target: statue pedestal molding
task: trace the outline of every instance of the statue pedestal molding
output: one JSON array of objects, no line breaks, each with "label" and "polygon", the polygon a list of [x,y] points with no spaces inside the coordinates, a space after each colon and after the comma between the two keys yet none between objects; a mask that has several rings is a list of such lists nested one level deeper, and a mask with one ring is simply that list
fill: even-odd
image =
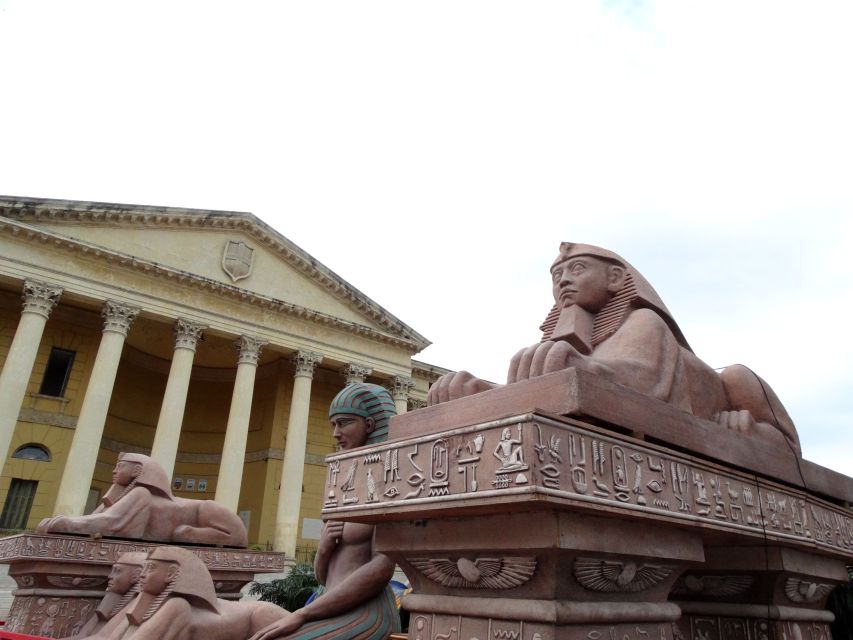
[{"label": "statue pedestal molding", "polygon": [[[725,429],[585,373],[568,370],[414,412],[392,419],[389,442],[329,456],[324,518],[376,524],[376,550],[391,557],[406,572],[415,590],[402,601],[410,613],[410,640],[829,640],[829,614],[823,611],[824,589],[846,580],[844,564],[853,558],[853,512],[807,490],[682,452],[696,439],[695,423],[718,439],[714,458],[746,460],[755,443]],[[586,422],[533,409],[535,398],[553,397],[556,388],[573,414],[609,414],[610,424],[628,433],[683,432],[686,443],[675,450]],[[703,593],[706,585],[720,585],[708,576],[741,576],[735,596]],[[853,481],[846,480],[836,490],[847,496]],[[505,409],[512,405],[527,411],[511,414]],[[614,419],[623,414],[630,419],[621,425]],[[821,471],[809,462],[811,475]]]},{"label": "statue pedestal molding", "polygon": [[[103,597],[112,565],[122,553],[133,551],[146,552],[160,545],[156,543],[110,539],[98,539],[50,534],[21,534],[0,540],[0,561],[9,565],[9,573],[19,587],[13,592],[14,600],[5,627],[6,631],[56,638],[73,635],[76,627],[89,615]],[[278,573],[284,570],[285,556],[280,553],[206,547],[185,547],[202,559],[210,572],[220,598],[238,600],[241,596],[240,590],[259,573]]]}]

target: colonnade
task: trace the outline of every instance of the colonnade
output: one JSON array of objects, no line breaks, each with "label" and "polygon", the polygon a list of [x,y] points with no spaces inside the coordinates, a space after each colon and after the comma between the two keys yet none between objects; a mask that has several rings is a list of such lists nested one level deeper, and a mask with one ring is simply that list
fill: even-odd
[{"label": "colonnade", "polygon": [[[56,498],[54,513],[64,515],[82,515],[95,467],[123,347],[129,331],[140,309],[107,299],[102,305],[103,331]],[[63,292],[60,287],[28,280],[24,283],[22,315],[0,376],[0,461],[5,462],[46,323]],[[274,543],[275,549],[293,556],[295,552],[304,469],[312,382],[316,368],[323,361],[323,354],[300,349],[293,354],[294,380],[287,427],[287,439],[282,467]],[[257,336],[242,335],[237,338],[237,369],[214,499],[235,512],[238,507],[255,379],[260,353],[266,342]],[[196,346],[206,327],[184,318],[177,318],[174,325],[175,345],[151,453],[171,477],[175,464]],[[392,379],[391,392],[399,413],[405,412],[408,394],[414,383],[408,377],[397,376]],[[349,363],[339,370],[346,384],[364,380],[373,370],[357,363]]]}]

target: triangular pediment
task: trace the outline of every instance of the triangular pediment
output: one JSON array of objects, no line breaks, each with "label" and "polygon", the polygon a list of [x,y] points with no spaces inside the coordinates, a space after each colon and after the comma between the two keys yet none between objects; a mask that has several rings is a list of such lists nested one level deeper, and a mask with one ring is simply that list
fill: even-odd
[{"label": "triangular pediment", "polygon": [[259,297],[281,301],[293,306],[362,326],[426,346],[428,341],[290,241],[250,213],[211,211],[158,207],[18,198],[0,198],[0,215],[79,242],[128,256],[205,281],[214,281]]}]

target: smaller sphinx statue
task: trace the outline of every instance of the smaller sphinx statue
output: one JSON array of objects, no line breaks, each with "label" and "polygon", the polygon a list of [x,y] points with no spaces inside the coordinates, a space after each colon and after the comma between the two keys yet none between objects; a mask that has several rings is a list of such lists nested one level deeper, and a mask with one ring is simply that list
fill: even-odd
[{"label": "smaller sphinx statue", "polygon": [[160,464],[148,456],[132,453],[120,453],[112,475],[113,484],[105,494],[100,504],[92,514],[77,517],[56,516],[42,520],[37,528],[37,533],[65,533],[103,536],[187,544],[202,544],[238,547],[246,547],[248,537],[244,524],[237,515],[212,500],[191,500],[173,496],[168,477]]},{"label": "smaller sphinx statue", "polygon": [[139,590],[138,580],[147,558],[147,552],[126,552],[121,555],[112,567],[109,577],[106,594],[92,614],[85,620],[74,638],[83,638],[94,634],[99,630],[131,601],[137,594]]},{"label": "smaller sphinx statue", "polygon": [[213,582],[204,563],[190,551],[177,547],[163,546],[151,550],[139,579],[139,593],[128,604],[96,633],[86,637],[98,640],[245,640],[270,623],[291,614],[275,605],[263,602],[233,602],[217,598]]},{"label": "smaller sphinx statue", "polygon": [[[564,242],[551,268],[554,305],[540,329],[544,332],[540,343],[519,350],[510,362],[507,378],[508,385],[572,367],[597,375],[737,432],[746,433],[775,441],[776,431],[783,435],[792,451],[800,455],[799,439],[793,422],[779,399],[767,383],[745,366],[731,365],[718,373],[694,354],[677,324],[656,292],[642,275],[620,256],[608,250],[590,245]],[[433,384],[428,395],[428,404],[433,405],[486,391],[499,386],[476,377],[465,370],[444,375]]]}]

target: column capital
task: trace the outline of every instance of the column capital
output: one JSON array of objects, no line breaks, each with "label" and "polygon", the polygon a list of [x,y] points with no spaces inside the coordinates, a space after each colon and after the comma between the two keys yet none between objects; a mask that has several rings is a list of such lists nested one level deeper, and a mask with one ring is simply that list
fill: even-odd
[{"label": "column capital", "polygon": [[175,322],[174,328],[175,340],[175,349],[182,348],[195,351],[198,340],[202,338],[202,333],[207,327],[203,325],[179,318]]},{"label": "column capital", "polygon": [[28,313],[35,313],[48,319],[50,313],[58,302],[63,290],[62,288],[45,283],[33,280],[25,280],[22,293],[23,305],[23,312]]},{"label": "column capital", "polygon": [[342,367],[339,371],[341,375],[345,376],[347,385],[355,383],[363,383],[366,377],[372,373],[373,369],[357,363],[348,363]]},{"label": "column capital", "polygon": [[295,377],[304,377],[313,378],[314,372],[317,366],[323,359],[322,354],[305,350],[300,350],[295,352],[292,359],[295,369]]},{"label": "column capital", "polygon": [[235,343],[235,347],[239,350],[238,364],[249,364],[257,366],[262,348],[268,342],[257,337],[245,335],[241,335]]},{"label": "column capital", "polygon": [[127,338],[129,329],[139,312],[139,308],[126,305],[114,301],[106,300],[102,310],[102,316],[104,319],[104,332],[116,332]]},{"label": "column capital", "polygon": [[394,400],[407,400],[409,392],[414,386],[414,381],[409,377],[397,375],[392,378],[389,386]]}]

